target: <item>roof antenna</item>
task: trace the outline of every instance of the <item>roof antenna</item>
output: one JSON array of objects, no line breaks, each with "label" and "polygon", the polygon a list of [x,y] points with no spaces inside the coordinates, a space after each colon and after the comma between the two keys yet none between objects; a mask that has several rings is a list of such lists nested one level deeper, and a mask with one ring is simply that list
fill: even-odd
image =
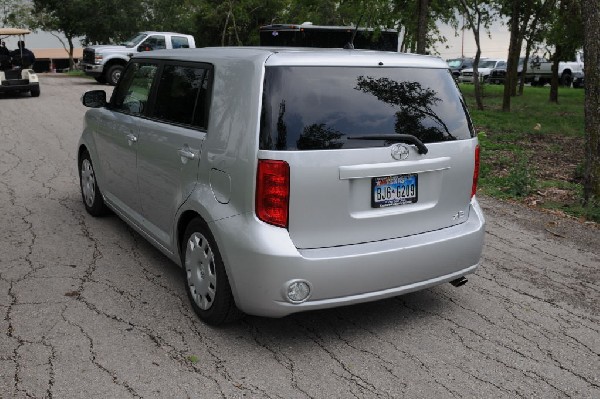
[{"label": "roof antenna", "polygon": [[349,42],[346,43],[343,48],[346,49],[354,49],[354,44],[353,44],[355,37],[360,25],[362,19],[364,14],[361,14],[358,21],[354,31],[353,32]]}]

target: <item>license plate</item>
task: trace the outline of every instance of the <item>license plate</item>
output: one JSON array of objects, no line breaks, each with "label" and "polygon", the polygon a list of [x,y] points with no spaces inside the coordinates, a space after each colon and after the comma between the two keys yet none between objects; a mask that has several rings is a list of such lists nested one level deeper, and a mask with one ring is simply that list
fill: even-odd
[{"label": "license plate", "polygon": [[418,199],[418,174],[409,174],[407,175],[400,175],[372,178],[372,189],[371,204],[372,208],[377,208],[416,203]]}]

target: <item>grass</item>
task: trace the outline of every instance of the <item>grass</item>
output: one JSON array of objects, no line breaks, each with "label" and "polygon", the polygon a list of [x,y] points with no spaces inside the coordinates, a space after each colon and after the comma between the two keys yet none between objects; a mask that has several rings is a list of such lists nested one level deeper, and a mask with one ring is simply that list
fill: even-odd
[{"label": "grass", "polygon": [[600,222],[600,204],[585,207],[581,206],[583,193],[581,172],[584,159],[584,89],[559,88],[559,104],[549,103],[549,87],[525,87],[523,96],[512,97],[511,112],[502,112],[503,86],[485,84],[483,101],[485,108],[482,112],[476,109],[473,85],[462,84],[460,88],[467,102],[482,147],[479,191],[491,197],[514,200],[537,207],[560,212],[580,218]]}]

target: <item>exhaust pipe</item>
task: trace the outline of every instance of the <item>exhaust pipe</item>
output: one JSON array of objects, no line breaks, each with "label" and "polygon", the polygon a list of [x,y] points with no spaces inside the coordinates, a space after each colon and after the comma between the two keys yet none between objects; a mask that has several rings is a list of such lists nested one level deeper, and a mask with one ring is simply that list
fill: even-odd
[{"label": "exhaust pipe", "polygon": [[455,287],[459,287],[467,283],[468,281],[468,279],[463,276],[449,282]]}]

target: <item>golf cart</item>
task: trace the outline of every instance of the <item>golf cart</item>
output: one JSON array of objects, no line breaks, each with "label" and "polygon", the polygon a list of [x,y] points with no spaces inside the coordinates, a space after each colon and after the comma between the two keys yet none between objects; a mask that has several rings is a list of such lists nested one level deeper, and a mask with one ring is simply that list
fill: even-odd
[{"label": "golf cart", "polygon": [[[39,80],[37,75],[32,68],[34,60],[31,53],[23,48],[24,46],[20,45],[17,50],[10,52],[3,46],[0,50],[0,93],[9,93],[30,92],[32,97],[38,97],[40,94]],[[29,34],[30,30],[15,28],[0,28],[0,41],[10,36],[19,36],[19,43],[24,43],[24,35]]]}]

